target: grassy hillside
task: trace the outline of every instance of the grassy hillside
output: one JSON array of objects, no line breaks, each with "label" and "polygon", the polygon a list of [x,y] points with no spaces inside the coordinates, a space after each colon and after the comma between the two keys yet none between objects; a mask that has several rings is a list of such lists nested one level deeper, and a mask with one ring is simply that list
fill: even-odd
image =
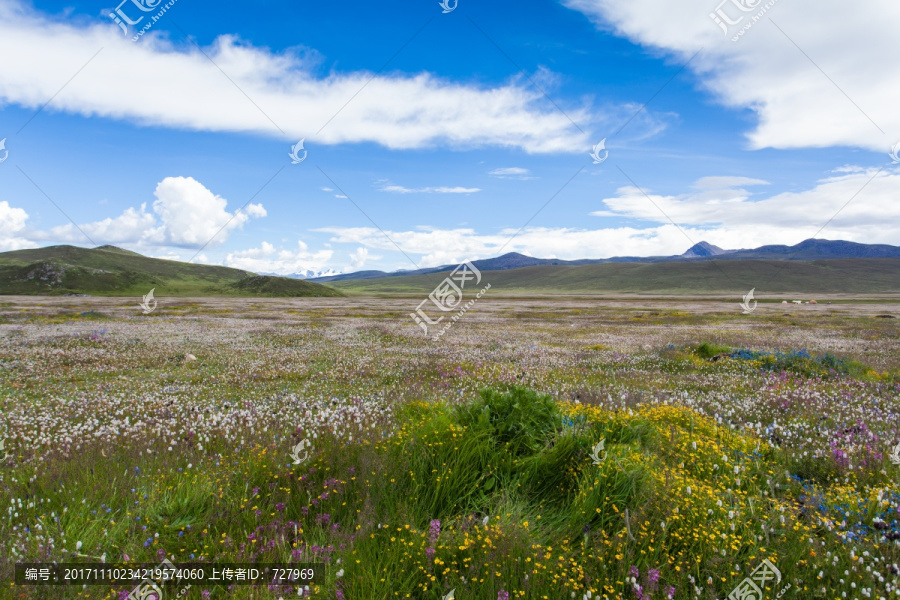
[{"label": "grassy hillside", "polygon": [[0,294],[45,295],[84,294],[110,296],[142,296],[155,287],[157,296],[266,296],[270,297],[337,296],[343,295],[328,286],[305,281],[276,277],[261,277],[249,272],[226,267],[194,264],[146,257],[133,252],[110,246],[89,249],[70,246],[55,246],[44,248],[0,253]]},{"label": "grassy hillside", "polygon": [[[491,283],[491,294],[628,293],[691,293],[749,291],[752,287],[764,293],[779,292],[829,293],[900,293],[900,258],[859,258],[811,261],[745,260],[654,263],[613,263],[577,266],[539,266],[503,271],[484,271],[480,287]],[[441,273],[409,277],[335,282],[331,285],[350,294],[422,294],[428,292],[447,275]]]}]

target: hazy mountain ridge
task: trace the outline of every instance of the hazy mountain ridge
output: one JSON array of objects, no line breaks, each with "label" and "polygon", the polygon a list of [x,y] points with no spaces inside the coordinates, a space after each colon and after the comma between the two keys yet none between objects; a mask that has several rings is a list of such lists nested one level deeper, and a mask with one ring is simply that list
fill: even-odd
[{"label": "hazy mountain ridge", "polygon": [[[478,270],[498,271],[537,266],[574,266],[609,263],[649,263],[715,260],[758,259],[803,260],[858,258],[900,258],[900,247],[881,244],[863,244],[854,242],[808,239],[793,246],[769,245],[753,249],[726,250],[704,241],[695,244],[682,255],[653,257],[615,257],[604,259],[589,259],[571,260],[534,258],[513,252],[494,258],[471,261]],[[453,270],[458,265],[444,265],[439,267],[405,271],[387,272],[372,270],[309,279],[320,283],[391,277],[406,277]]]}]

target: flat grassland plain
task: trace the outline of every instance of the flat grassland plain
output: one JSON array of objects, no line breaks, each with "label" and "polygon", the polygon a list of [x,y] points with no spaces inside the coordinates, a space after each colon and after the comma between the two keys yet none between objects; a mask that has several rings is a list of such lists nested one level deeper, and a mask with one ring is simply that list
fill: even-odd
[{"label": "flat grassland plain", "polygon": [[[763,597],[861,599],[896,597],[900,557],[900,466],[890,459],[900,438],[900,306],[890,297],[863,302],[834,296],[806,305],[763,303],[744,315],[736,301],[671,298],[504,299],[487,294],[439,340],[428,340],[410,317],[418,298],[160,299],[157,310],[144,316],[135,299],[16,297],[0,298],[0,436],[7,455],[0,467],[0,598],[126,598],[133,585],[64,588],[14,586],[13,563],[31,561],[270,563],[318,563],[312,586],[225,587],[202,581],[165,587],[165,598],[472,599],[713,599],[731,595],[767,558],[780,572],[762,583]],[[307,439],[301,462],[292,458],[292,448]]]}]

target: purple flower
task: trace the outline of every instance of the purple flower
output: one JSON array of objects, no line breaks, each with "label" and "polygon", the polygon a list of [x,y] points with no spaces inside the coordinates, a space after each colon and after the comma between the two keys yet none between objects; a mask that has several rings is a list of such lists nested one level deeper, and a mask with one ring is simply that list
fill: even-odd
[{"label": "purple flower", "polygon": [[500,590],[498,593],[497,600],[509,600],[509,594],[508,592],[504,590]]},{"label": "purple flower", "polygon": [[665,591],[666,597],[670,600],[674,598],[675,592],[675,587],[673,586],[668,586]]},{"label": "purple flower", "polygon": [[651,594],[656,591],[657,587],[659,583],[659,572],[655,569],[651,569],[647,574],[647,580],[649,583],[648,587]]},{"label": "purple flower", "polygon": [[435,544],[438,538],[439,538],[441,525],[440,521],[435,519],[430,521],[430,538],[431,544]]},{"label": "purple flower", "polygon": [[316,519],[319,524],[324,526],[328,524],[330,520],[330,514],[326,513],[321,513],[319,514],[318,514]]},{"label": "purple flower", "polygon": [[435,548],[431,547],[427,547],[425,551],[427,559],[430,561],[433,560],[435,553]]},{"label": "purple flower", "polygon": [[276,503],[275,507],[278,512],[284,512],[285,508],[285,504],[281,502],[277,503]]},{"label": "purple flower", "polygon": [[640,577],[638,568],[636,566],[632,565],[629,571],[629,576],[636,578]]},{"label": "purple flower", "polygon": [[203,600],[208,600],[210,597],[210,591],[208,590],[204,590],[201,592],[201,596]]}]

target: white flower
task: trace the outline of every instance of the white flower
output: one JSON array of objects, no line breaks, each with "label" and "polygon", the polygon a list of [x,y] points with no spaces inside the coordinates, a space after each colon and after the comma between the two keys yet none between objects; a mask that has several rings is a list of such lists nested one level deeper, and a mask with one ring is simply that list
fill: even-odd
[{"label": "white flower", "polygon": [[340,569],[336,574],[337,577],[339,578],[343,577],[344,573],[344,569]]},{"label": "white flower", "polygon": [[482,520],[483,526],[487,526],[491,517],[487,516]]},{"label": "white flower", "polygon": [[76,551],[80,551],[80,550],[82,547],[82,543],[81,541],[77,541],[75,547]]}]

